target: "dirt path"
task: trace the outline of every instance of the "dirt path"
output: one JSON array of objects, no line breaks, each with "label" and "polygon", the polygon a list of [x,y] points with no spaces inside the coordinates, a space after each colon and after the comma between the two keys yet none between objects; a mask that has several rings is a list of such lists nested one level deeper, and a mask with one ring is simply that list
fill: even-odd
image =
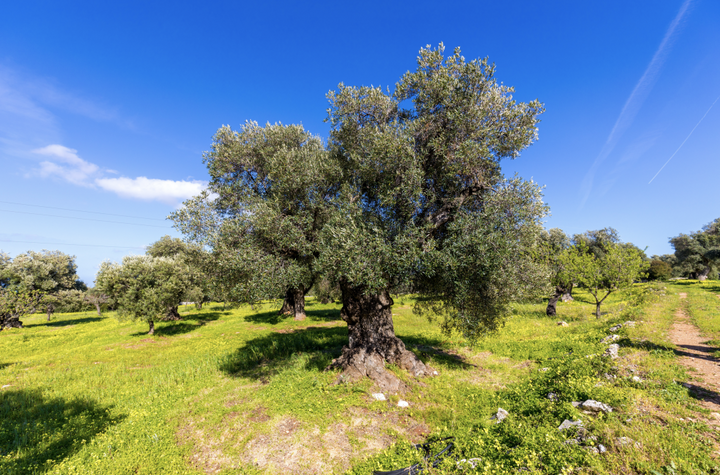
[{"label": "dirt path", "polygon": [[[676,353],[681,356],[680,363],[695,371],[695,381],[684,383],[691,390],[694,396],[701,400],[702,405],[714,412],[720,412],[720,360],[711,355],[719,349],[706,344],[708,338],[703,336],[697,327],[691,323],[690,319],[682,309],[678,309],[675,315],[675,321],[670,331],[669,336],[672,343],[678,346]],[[680,299],[687,298],[687,293],[679,293]]]}]

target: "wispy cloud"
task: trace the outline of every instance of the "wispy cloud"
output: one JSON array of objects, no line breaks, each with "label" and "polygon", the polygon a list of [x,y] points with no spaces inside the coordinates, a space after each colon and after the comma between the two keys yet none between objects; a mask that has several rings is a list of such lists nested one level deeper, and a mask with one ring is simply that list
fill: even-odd
[{"label": "wispy cloud", "polygon": [[75,185],[102,189],[116,194],[121,197],[151,201],[160,201],[174,206],[187,199],[199,194],[207,186],[206,182],[195,180],[190,181],[154,179],[143,177],[132,178],[122,177],[108,178],[103,175],[110,174],[119,174],[114,170],[103,170],[97,165],[79,157],[77,150],[57,144],[52,144],[32,151],[32,153],[45,156],[47,160],[40,162],[40,167],[37,173],[44,178],[52,177],[61,179]]},{"label": "wispy cloud", "polygon": [[43,155],[52,159],[53,161],[48,160],[40,162],[40,168],[39,172],[42,177],[56,176],[76,185],[83,186],[92,186],[92,178],[100,172],[100,167],[94,164],[81,159],[77,154],[77,150],[68,148],[57,144],[53,144],[45,147],[33,150],[32,153]]},{"label": "wispy cloud", "polygon": [[583,194],[580,206],[583,206],[592,192],[595,175],[600,166],[613,151],[619,140],[626,130],[630,127],[638,112],[651,90],[665,61],[677,31],[693,0],[685,0],[676,16],[668,28],[659,46],[643,74],[635,86],[625,103],[604,145],[583,180],[581,187]]},{"label": "wispy cloud", "polygon": [[179,181],[156,179],[151,179],[144,177],[131,178],[123,177],[117,178],[103,178],[95,180],[95,183],[102,188],[115,193],[122,197],[139,199],[150,201],[160,201],[168,204],[175,205],[182,201],[197,195],[201,193],[208,183],[200,181]]}]

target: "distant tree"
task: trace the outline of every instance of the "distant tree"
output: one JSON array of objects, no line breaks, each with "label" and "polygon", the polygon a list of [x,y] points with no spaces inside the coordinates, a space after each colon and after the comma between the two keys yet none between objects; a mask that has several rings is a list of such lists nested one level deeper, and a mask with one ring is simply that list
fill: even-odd
[{"label": "distant tree", "polygon": [[662,260],[656,259],[652,259],[650,263],[648,271],[648,280],[666,280],[672,277],[672,266],[666,262]]},{"label": "distant tree", "polygon": [[598,256],[586,247],[585,243],[581,242],[569,249],[562,256],[562,264],[570,278],[588,291],[595,298],[596,309],[595,314],[599,318],[601,305],[608,296],[612,293],[632,285],[635,279],[642,277],[646,265],[643,260],[641,252],[634,246],[624,246],[619,243],[609,243],[602,248],[602,258]]},{"label": "distant tree", "polygon": [[570,240],[562,230],[557,228],[553,228],[541,235],[547,257],[547,260],[550,271],[551,283],[554,288],[554,293],[548,300],[548,304],[546,308],[546,314],[549,316],[555,316],[557,311],[556,307],[559,299],[572,300],[572,295],[573,282],[564,266],[563,255],[570,248]]},{"label": "distant tree", "polygon": [[[328,198],[336,193],[340,170],[336,163],[330,160],[321,139],[310,134],[298,125],[267,124],[264,128],[253,122],[248,122],[238,132],[224,126],[216,133],[211,151],[204,156],[211,179],[211,189],[218,197],[211,201],[206,194],[187,202],[184,208],[171,215],[177,226],[188,238],[208,243],[213,249],[213,261],[217,269],[222,269],[214,282],[232,300],[249,302],[283,296],[282,313],[292,314],[297,321],[305,318],[305,296],[318,277],[315,264],[319,251],[319,233],[328,219],[330,207]],[[208,215],[220,218],[214,223],[203,217]]]},{"label": "distant tree", "polygon": [[720,264],[720,217],[698,231],[688,235],[684,234],[671,238],[670,242],[675,250],[675,256],[677,260],[677,266],[683,275],[702,281],[706,279],[710,274],[717,275]]},{"label": "distant tree", "polygon": [[59,301],[56,294],[61,291],[70,289],[85,290],[86,286],[78,277],[76,271],[75,256],[71,256],[58,251],[50,251],[44,250],[40,252],[31,251],[18,255],[4,267],[8,287],[22,289],[30,291],[37,291],[47,296],[40,303],[45,307],[49,321]]},{"label": "distant tree", "polygon": [[154,322],[165,319],[168,308],[178,306],[192,284],[192,270],[180,259],[165,257],[137,256],[124,257],[122,264],[103,262],[96,279],[96,286],[99,291],[112,298],[117,304],[119,316],[124,316],[145,321],[149,326],[149,334],[154,334]]},{"label": "distant tree", "polygon": [[41,301],[43,297],[42,293],[36,290],[30,290],[19,288],[6,288],[0,288],[0,330],[8,328],[22,328],[23,324],[20,319],[24,315],[34,312]]},{"label": "distant tree", "polygon": [[101,292],[98,288],[93,288],[86,291],[83,296],[83,300],[87,303],[93,305],[96,309],[98,316],[101,316],[101,306],[106,303],[110,302],[110,297]]},{"label": "distant tree", "polygon": [[[199,244],[187,243],[180,239],[165,235],[159,240],[150,245],[146,250],[146,254],[153,257],[165,257],[177,259],[185,263],[190,271],[190,283],[185,294],[185,300],[194,302],[198,309],[202,308],[203,303],[209,300],[211,292],[206,275],[209,258],[208,254]],[[176,320],[180,318],[177,305],[168,309],[167,318]]]}]

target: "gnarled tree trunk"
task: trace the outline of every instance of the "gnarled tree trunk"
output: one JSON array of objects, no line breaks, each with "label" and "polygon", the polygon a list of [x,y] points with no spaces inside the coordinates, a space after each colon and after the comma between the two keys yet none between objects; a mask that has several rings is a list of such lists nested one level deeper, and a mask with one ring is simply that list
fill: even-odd
[{"label": "gnarled tree trunk", "polygon": [[23,323],[19,319],[19,315],[13,314],[7,314],[5,315],[0,315],[0,329],[13,328],[23,328]]},{"label": "gnarled tree trunk", "polygon": [[565,289],[564,293],[561,295],[560,300],[564,302],[573,301],[572,292],[574,285],[573,283],[570,283]]},{"label": "gnarled tree trunk", "polygon": [[710,267],[706,267],[706,268],[702,270],[703,271],[697,273],[697,280],[702,281],[706,280],[710,272]]},{"label": "gnarled tree trunk", "polygon": [[329,368],[338,368],[343,370],[340,379],[348,381],[353,381],[366,376],[372,379],[384,390],[396,392],[402,389],[404,385],[398,378],[385,369],[385,363],[392,363],[408,371],[414,376],[418,377],[430,374],[432,370],[428,367],[413,353],[406,349],[404,343],[395,336],[391,310],[394,301],[386,290],[375,294],[366,294],[363,287],[341,283],[343,306],[341,310],[341,316],[348,324],[349,342],[342,350],[342,355],[333,361]]},{"label": "gnarled tree trunk", "polygon": [[[566,286],[556,286],[554,294],[549,298],[548,304],[546,310],[546,316],[556,316],[556,308],[558,300],[562,298],[563,301],[565,301],[565,295],[569,294],[572,288],[572,284],[570,284],[569,288]],[[569,299],[572,300],[572,297]]]},{"label": "gnarled tree trunk", "polygon": [[288,289],[286,292],[284,301],[279,313],[282,315],[288,315],[294,313],[295,304],[294,297],[295,295],[293,289]]},{"label": "gnarled tree trunk", "polygon": [[93,304],[95,305],[97,311],[97,315],[100,316],[101,316],[101,307],[100,303],[95,302],[97,303]]},{"label": "gnarled tree trunk", "polygon": [[154,335],[155,328],[154,326],[154,322],[153,320],[149,320],[149,330],[148,334],[150,335]]},{"label": "gnarled tree trunk", "polygon": [[280,315],[293,315],[295,320],[300,321],[306,319],[305,308],[305,295],[307,291],[304,287],[302,287],[287,290],[283,304],[280,310]]},{"label": "gnarled tree trunk", "polygon": [[294,316],[294,320],[298,321],[302,321],[306,318],[305,309],[305,289],[302,287],[294,290],[294,305],[293,310]]},{"label": "gnarled tree trunk", "polygon": [[178,307],[179,306],[172,306],[168,308],[168,311],[164,319],[164,320],[169,321],[173,321],[180,320],[181,318],[179,314]]}]

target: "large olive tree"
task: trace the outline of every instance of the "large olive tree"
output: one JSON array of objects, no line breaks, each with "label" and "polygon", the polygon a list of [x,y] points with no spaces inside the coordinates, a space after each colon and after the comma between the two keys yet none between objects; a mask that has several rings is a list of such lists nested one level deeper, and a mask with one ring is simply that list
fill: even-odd
[{"label": "large olive tree", "polygon": [[720,217],[699,230],[688,235],[681,234],[669,240],[674,249],[678,267],[683,274],[699,280],[705,280],[712,272],[716,277],[720,263]]},{"label": "large olive tree", "polygon": [[[540,102],[519,103],[512,99],[513,89],[495,82],[493,65],[486,60],[465,61],[458,50],[446,58],[443,46],[420,50],[417,71],[405,73],[392,92],[372,87],[341,86],[328,94],[331,131],[327,146],[297,126],[258,126],[250,122],[237,133],[225,126],[218,131],[211,151],[205,158],[212,178],[209,189],[218,195],[210,208],[225,216],[221,226],[209,225],[207,220],[186,215],[188,235],[196,232],[193,222],[213,230],[216,250],[221,248],[222,264],[235,272],[236,289],[250,299],[279,293],[288,288],[308,288],[318,274],[340,288],[342,296],[341,316],[348,323],[349,341],[332,366],[341,369],[346,380],[369,376],[388,389],[397,389],[401,383],[383,368],[391,362],[419,377],[431,371],[394,335],[391,291],[409,287],[426,297],[416,309],[441,319],[442,327],[476,339],[499,326],[509,303],[537,292],[549,278],[539,256],[540,219],[547,213],[538,185],[517,178],[506,180],[499,169],[502,159],[513,159],[537,137],[538,116],[544,111]],[[208,195],[201,202],[189,202],[188,209],[208,209]]]}]

